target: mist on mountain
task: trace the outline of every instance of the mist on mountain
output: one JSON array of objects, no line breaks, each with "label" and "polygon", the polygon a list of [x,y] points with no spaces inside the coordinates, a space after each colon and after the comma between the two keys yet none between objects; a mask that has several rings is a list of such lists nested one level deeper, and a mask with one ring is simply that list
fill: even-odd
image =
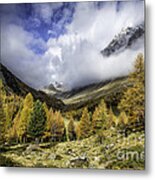
[{"label": "mist on mountain", "polygon": [[[94,83],[127,75],[133,68],[133,64],[136,56],[139,52],[143,53],[144,49],[143,45],[144,37],[139,38],[135,41],[134,46],[126,48],[121,52],[104,58],[100,51],[106,48],[111,41],[121,32],[123,28],[134,27],[144,22],[144,1],[130,1],[128,2],[121,2],[118,7],[117,2],[111,2],[103,3],[99,6],[93,3],[80,3],[67,5],[61,4],[52,8],[51,4],[47,4],[47,6],[33,6],[33,13],[27,13],[26,18],[15,11],[16,7],[12,5],[9,11],[3,6],[1,25],[1,62],[6,66],[18,77],[32,87],[39,89],[50,84],[54,84],[56,82],[60,83],[68,90]],[[53,18],[55,8],[58,11],[63,11],[63,16],[58,19]],[[42,17],[44,13],[42,15],[43,10],[45,11],[48,18]],[[53,35],[57,30],[59,33],[56,37]],[[28,26],[33,25],[33,28],[29,27],[25,28],[25,24]],[[49,37],[45,39],[45,33]],[[25,10],[22,5],[21,10]],[[42,29],[42,33],[37,29]]]}]

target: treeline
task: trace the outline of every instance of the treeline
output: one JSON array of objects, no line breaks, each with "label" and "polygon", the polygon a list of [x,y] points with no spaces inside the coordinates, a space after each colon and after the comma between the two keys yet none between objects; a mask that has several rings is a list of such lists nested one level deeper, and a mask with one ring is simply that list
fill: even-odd
[{"label": "treeline", "polygon": [[[0,98],[1,102],[0,107],[0,115],[1,123],[0,125],[1,139],[0,139],[2,143],[6,142],[10,143],[13,142],[20,143],[33,142],[54,141],[62,141],[66,140],[66,132],[65,127],[64,120],[60,112],[58,111],[53,112],[52,108],[48,109],[47,105],[38,100],[34,101],[32,94],[30,93],[23,99],[17,96],[16,95],[12,96],[12,100],[10,101],[10,96],[7,96],[4,90],[4,89],[3,85],[1,80],[0,93]],[[18,99],[17,103],[15,103],[15,99]],[[12,110],[15,109],[17,110]]]},{"label": "treeline", "polygon": [[120,112],[120,114],[116,116],[113,112],[112,107],[107,108],[106,104],[103,99],[101,101],[95,109],[94,112],[89,112],[87,107],[83,108],[82,114],[77,123],[76,124],[72,115],[68,116],[69,123],[65,125],[66,119],[62,115],[60,111],[53,111],[53,108],[48,109],[47,105],[43,103],[38,100],[34,102],[33,96],[29,93],[24,99],[13,94],[7,95],[2,81],[0,81],[0,142],[3,143],[7,142],[10,143],[14,142],[18,143],[35,142],[57,142],[71,140],[80,140],[88,137],[101,131],[112,128],[123,128],[132,123],[140,122],[144,123],[144,62],[143,55],[139,54],[136,59],[135,63],[134,70],[129,76],[128,80],[132,85],[126,89],[123,96],[118,105],[118,109]]}]

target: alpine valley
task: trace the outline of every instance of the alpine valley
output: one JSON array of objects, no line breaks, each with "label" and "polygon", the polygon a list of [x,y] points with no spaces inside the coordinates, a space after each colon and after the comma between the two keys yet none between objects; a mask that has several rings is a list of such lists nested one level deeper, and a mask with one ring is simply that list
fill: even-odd
[{"label": "alpine valley", "polygon": [[[144,57],[142,53],[135,56],[134,70],[128,75],[105,80],[69,90],[68,90],[59,82],[55,82],[39,90],[30,87],[20,79],[7,67],[1,63],[0,66],[0,155],[0,166],[7,166],[30,167],[46,167],[69,168],[86,168],[109,169],[129,169],[142,170],[145,168],[144,149],[145,138],[144,95]],[[109,42],[109,44],[100,51],[103,57],[108,57],[115,56],[126,50],[137,47],[139,43],[143,41],[144,37],[144,24],[142,23],[134,27],[126,27]]]}]

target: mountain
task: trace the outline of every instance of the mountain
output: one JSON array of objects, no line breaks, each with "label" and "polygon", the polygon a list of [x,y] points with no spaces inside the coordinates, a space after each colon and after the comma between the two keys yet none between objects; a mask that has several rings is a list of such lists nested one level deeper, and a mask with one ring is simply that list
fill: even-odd
[{"label": "mountain", "polygon": [[10,71],[3,65],[0,62],[0,78],[2,79],[7,92],[9,93],[9,91],[10,91],[20,96],[26,96],[26,94],[30,92],[36,100],[37,99],[38,99],[43,102],[46,102],[46,104],[54,109],[58,109],[60,110],[64,108],[64,103],[60,100],[53,96],[49,96],[49,95],[42,91],[38,91],[30,87],[20,80]]},{"label": "mountain", "polygon": [[52,95],[54,95],[60,91],[57,89],[56,88],[52,83],[48,86],[46,86],[40,90],[47,94],[51,96]]},{"label": "mountain", "polygon": [[144,36],[144,32],[145,32],[144,28],[144,24],[143,23],[134,27],[128,27],[124,29],[122,29],[122,30],[119,34],[114,37],[114,38],[101,52],[102,55],[107,57],[113,54],[116,54],[123,51],[128,48],[132,47],[138,39],[139,39]]},{"label": "mountain", "polygon": [[63,85],[63,84],[56,81],[55,82],[50,84],[50,85],[46,86],[40,90],[44,92],[45,92],[45,93],[50,95],[54,95],[58,93],[60,93],[66,91],[66,89]]},{"label": "mountain", "polygon": [[[129,27],[122,29],[120,33],[114,37],[112,41],[101,51],[100,51],[102,55],[107,57],[111,55],[115,55],[124,51],[125,49],[130,48],[135,48],[138,43],[138,40],[143,40],[144,36],[144,31],[145,33],[144,27],[144,23],[142,23],[134,27]],[[92,92],[100,87],[102,87],[110,82],[114,81],[114,85],[119,78],[115,78],[115,81],[114,79],[112,80],[109,79],[105,81],[98,83],[91,84],[86,86],[73,89],[71,91],[67,91],[63,84],[64,83],[54,82],[52,85],[52,83],[48,86],[47,86],[41,90],[49,95],[53,95],[61,99],[66,102],[66,98],[67,100],[75,95],[76,96],[80,92],[89,91],[89,89],[93,89],[93,91]],[[81,101],[83,101],[82,98]]]},{"label": "mountain", "polygon": [[53,90],[54,94],[52,94],[50,90],[49,92],[45,91],[44,92],[40,90],[38,91],[30,87],[21,81],[4,66],[1,64],[0,75],[0,77],[3,81],[7,92],[12,92],[16,94],[21,96],[25,96],[27,93],[31,92],[35,99],[39,99],[43,102],[46,102],[46,104],[54,109],[65,111],[75,110],[81,108],[85,106],[89,106],[87,107],[92,108],[100,102],[101,98],[104,98],[108,106],[109,105],[117,106],[118,103],[123,93],[124,89],[132,85],[128,83],[127,77],[123,77],[112,80],[102,82],[75,89],[74,89],[70,91],[58,91],[53,85],[47,86]]},{"label": "mountain", "polygon": [[117,106],[125,90],[130,86],[132,86],[132,82],[129,83],[128,78],[129,77],[122,77],[120,78],[119,78],[94,84],[89,85],[84,87],[79,88],[69,91],[63,92],[59,92],[55,94],[55,97],[62,100],[65,105],[65,111],[76,110],[86,106],[91,109],[92,108],[94,108],[100,101],[103,97],[108,106],[118,107]]}]

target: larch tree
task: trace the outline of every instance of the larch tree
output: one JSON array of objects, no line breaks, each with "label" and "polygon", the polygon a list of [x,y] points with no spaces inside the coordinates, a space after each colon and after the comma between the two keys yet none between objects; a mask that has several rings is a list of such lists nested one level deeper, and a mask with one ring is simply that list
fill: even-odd
[{"label": "larch tree", "polygon": [[47,120],[48,122],[49,116],[49,111],[46,103],[44,101],[43,105],[43,108],[46,114]]},{"label": "larch tree", "polygon": [[20,118],[18,126],[18,132],[17,132],[20,142],[26,142],[27,136],[27,130],[31,115],[33,108],[33,97],[31,93],[28,93],[24,100],[23,107],[20,114]]},{"label": "larch tree", "polygon": [[44,138],[48,140],[51,138],[51,131],[54,115],[54,113],[52,108],[51,107],[49,111],[46,110],[48,110],[47,107],[47,106],[44,107],[46,114],[47,118],[45,126]]},{"label": "larch tree", "polygon": [[109,128],[113,126],[117,126],[118,124],[118,119],[113,112],[112,108],[110,106],[109,112],[108,110],[108,115],[109,127],[107,128]]},{"label": "larch tree", "polygon": [[70,120],[68,124],[68,129],[67,127],[68,131],[68,137],[70,141],[76,140],[76,130],[73,118],[70,118]]},{"label": "larch tree", "polygon": [[51,129],[51,141],[65,141],[66,139],[66,131],[65,127],[64,120],[60,112],[58,111],[57,110],[54,114],[54,117],[53,115],[51,126],[52,124]]},{"label": "larch tree", "polygon": [[128,118],[125,112],[123,111],[122,111],[119,116],[119,124],[123,126],[128,124]]},{"label": "larch tree", "polygon": [[79,128],[78,137],[79,140],[82,139],[89,137],[91,134],[91,123],[89,113],[87,108],[85,107],[83,110],[81,119],[80,120],[78,127],[79,126],[78,130]]},{"label": "larch tree", "polygon": [[104,100],[101,100],[100,104],[96,107],[92,117],[92,131],[93,133],[97,133],[98,131],[102,129],[106,129],[109,128],[109,124],[110,122],[108,120],[108,111],[105,103]]},{"label": "larch tree", "polygon": [[3,144],[5,141],[5,127],[6,119],[3,107],[2,102],[2,98],[0,93],[0,144]]},{"label": "larch tree", "polygon": [[128,88],[126,92],[124,94],[118,106],[118,107],[120,111],[124,111],[128,117],[129,121],[129,123],[137,122],[141,122],[144,123],[144,114],[145,100],[144,98],[145,94],[144,90],[145,86],[144,65],[144,59],[142,54],[139,54],[136,59],[134,68],[134,72],[132,72],[129,76],[128,80],[132,85],[132,86]]},{"label": "larch tree", "polygon": [[12,127],[8,130],[7,135],[7,142],[14,142],[14,140],[17,144],[19,141],[19,135],[18,134],[19,130],[18,132],[19,128],[20,114],[21,111],[19,110],[15,117],[13,121],[13,123]]}]

